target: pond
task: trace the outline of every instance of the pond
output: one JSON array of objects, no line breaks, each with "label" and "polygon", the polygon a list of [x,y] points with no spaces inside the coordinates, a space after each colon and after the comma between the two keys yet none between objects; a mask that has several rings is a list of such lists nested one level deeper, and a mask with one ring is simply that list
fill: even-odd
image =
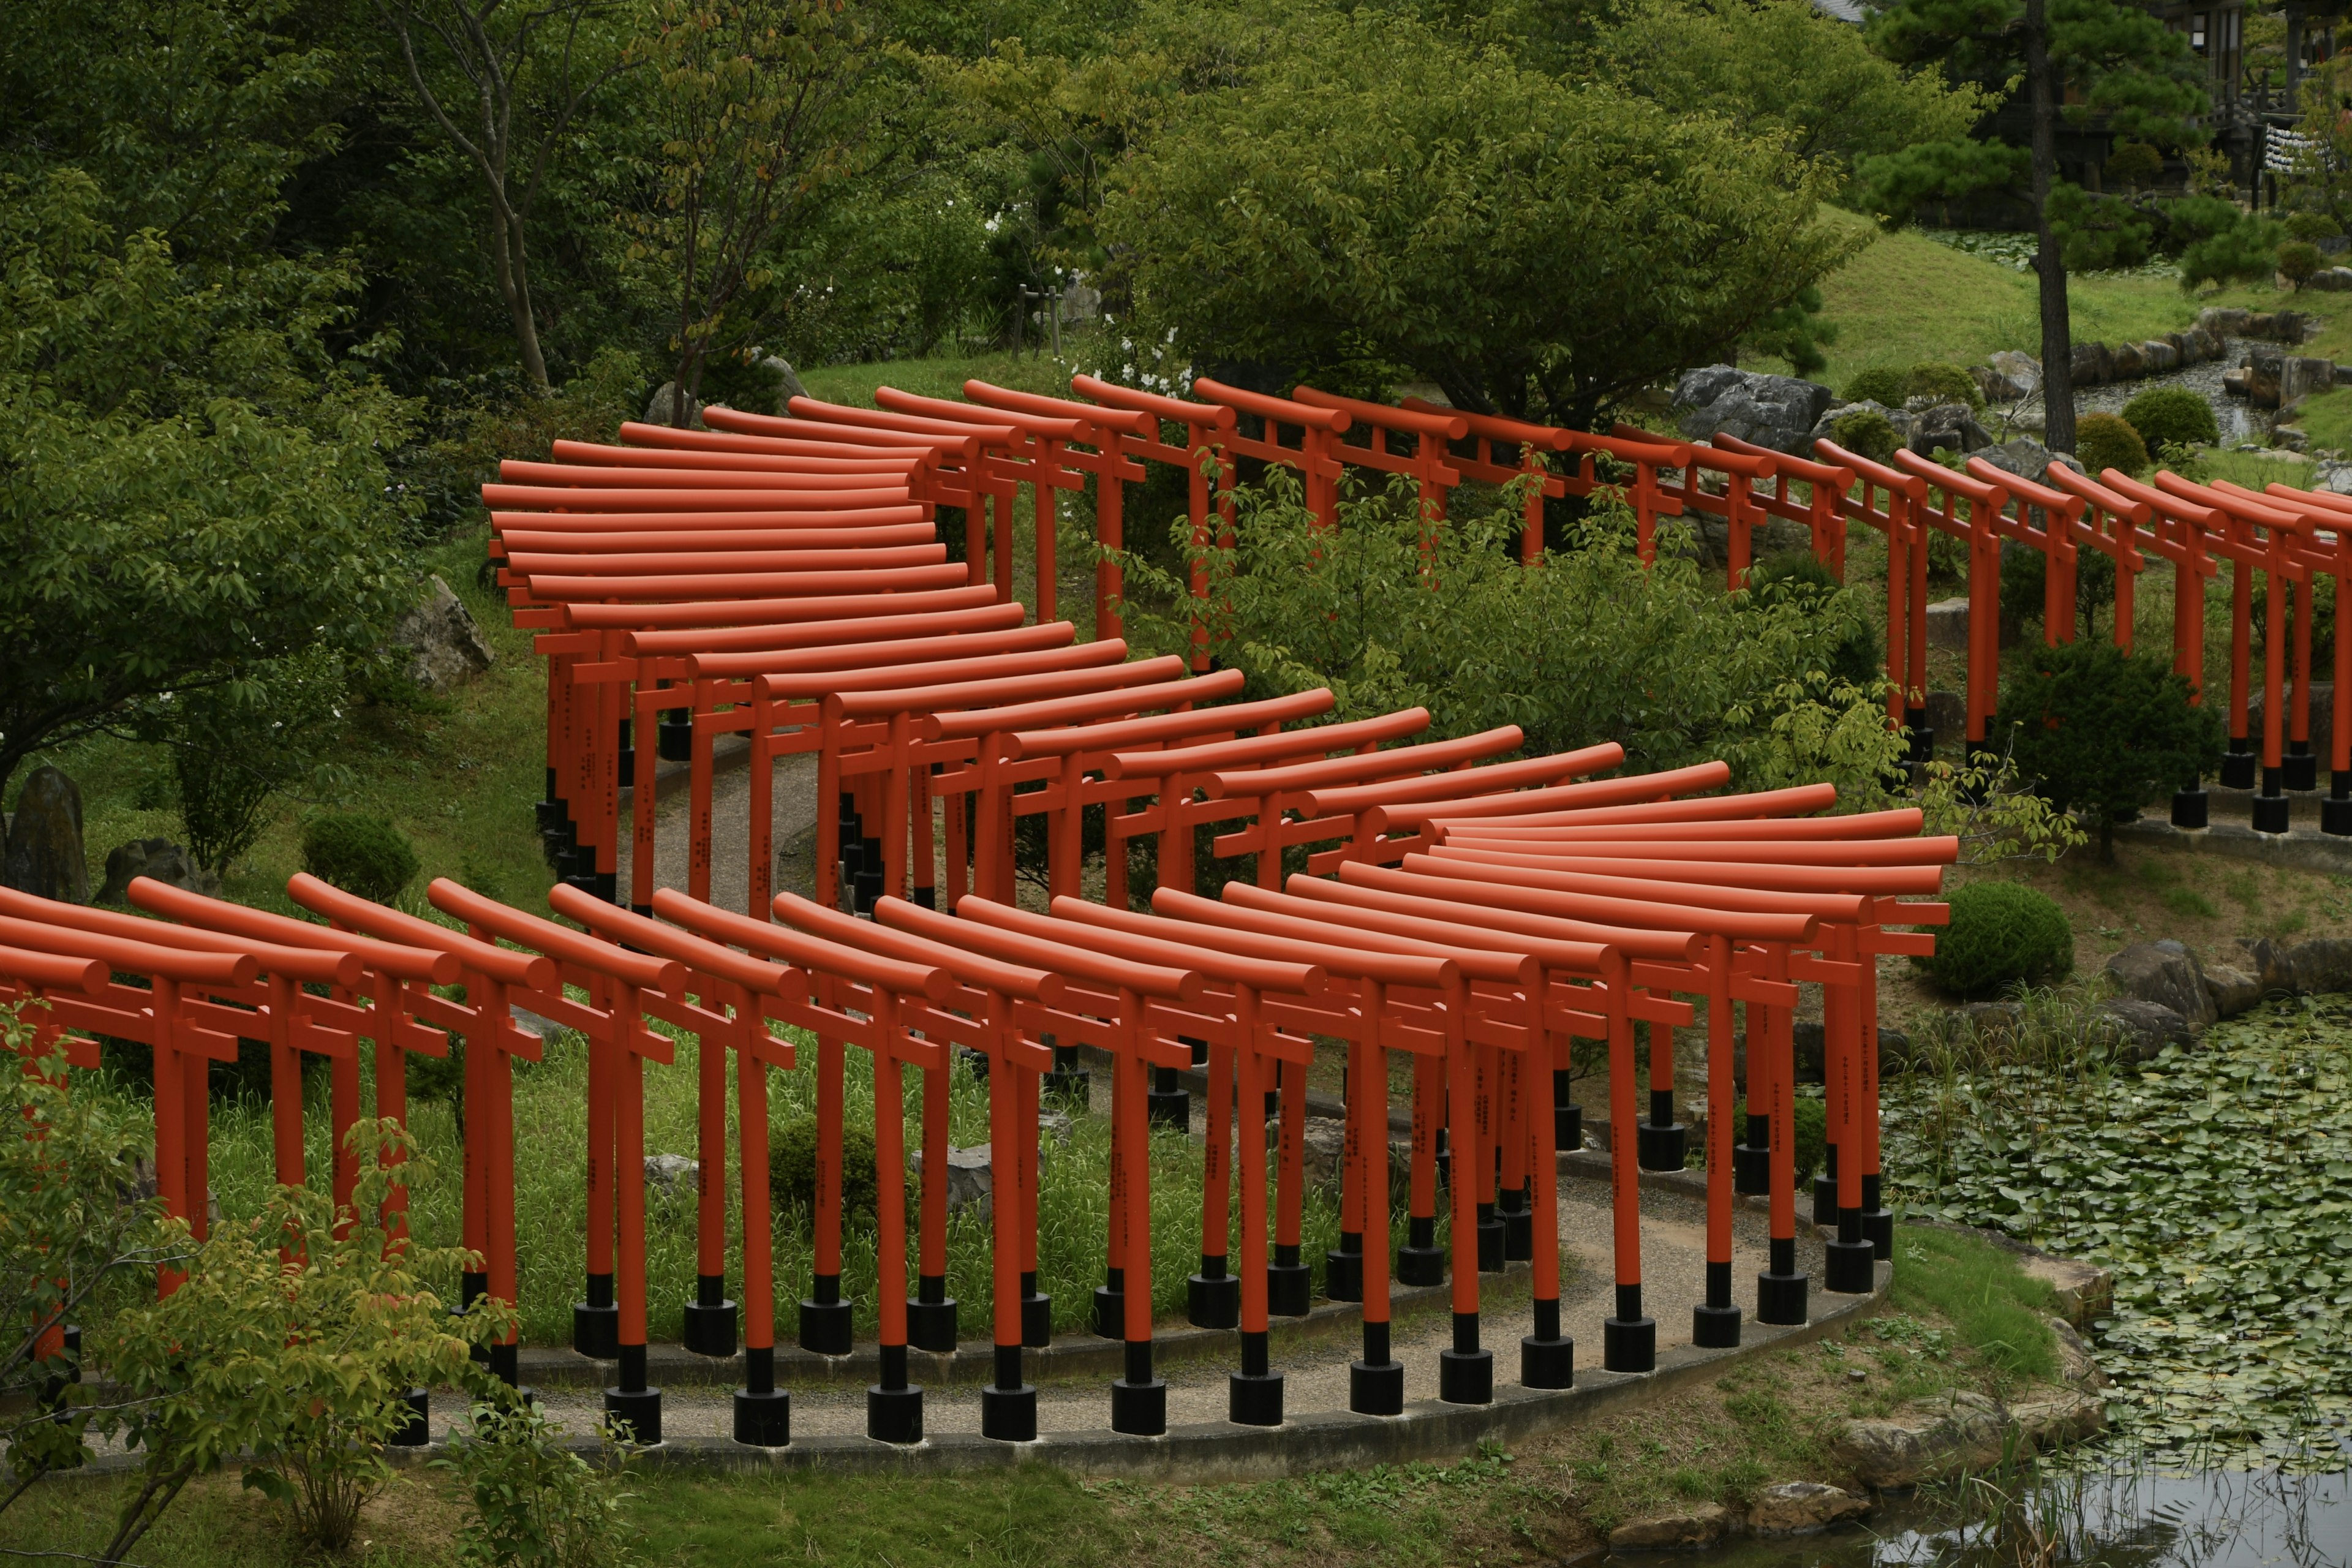
[{"label": "pond", "polygon": [[2063,1255],[2106,1265],[2116,1277],[2113,1310],[2093,1327],[2094,1350],[2115,1384],[2111,1418],[2156,1460],[2261,1462],[2283,1446],[2332,1449],[2352,1419],[2352,997],[2331,995],[2275,1001],[2142,1064],[2123,1063],[2084,1041],[2082,1004],[2049,996],[2031,1001],[2023,1027],[1996,1038],[1924,1037],[1907,1071],[1889,1074],[1885,1157],[1890,1186],[1910,1211],[2000,1230]]},{"label": "pond", "polygon": [[[2007,1486],[1980,1482],[1884,1501],[1862,1527],[1810,1538],[1740,1540],[1711,1552],[1675,1558],[1678,1568],[2267,1568],[2274,1563],[2311,1568],[2352,1563],[2352,1471],[2309,1475],[2271,1471],[2216,1471],[2182,1476],[2123,1471],[2060,1473]],[[1611,1557],[1612,1568],[1633,1568],[1640,1557]]]}]

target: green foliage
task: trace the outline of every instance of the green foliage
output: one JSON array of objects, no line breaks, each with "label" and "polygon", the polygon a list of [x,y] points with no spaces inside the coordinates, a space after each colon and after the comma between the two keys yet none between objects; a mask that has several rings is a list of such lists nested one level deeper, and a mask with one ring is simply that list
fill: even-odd
[{"label": "green foliage", "polygon": [[1899,408],[1906,399],[1906,372],[1891,366],[1876,366],[1857,372],[1845,384],[1843,395],[1850,402],[1875,402],[1886,407]]},{"label": "green foliage", "polygon": [[2055,184],[2046,208],[2067,269],[2075,272],[2137,267],[2147,260],[2155,246],[2155,226],[2137,205],[2116,196],[2089,193],[2067,181]]},{"label": "green foliage", "polygon": [[1837,342],[1837,324],[1821,319],[1824,302],[1819,286],[1808,284],[1788,302],[1766,313],[1740,340],[1739,349],[1745,357],[1774,357],[1786,361],[1794,375],[1810,378],[1828,363],[1822,347]]},{"label": "green foliage", "polygon": [[2074,961],[2072,928],[2063,911],[2048,895],[2014,882],[1979,879],[1958,888],[1949,896],[1950,923],[1937,935],[1935,954],[1911,961],[1943,990],[1964,997],[1993,994],[2016,985],[2039,984],[2071,972]]},{"label": "green foliage", "polygon": [[623,1471],[593,1465],[562,1443],[562,1427],[534,1404],[499,1385],[471,1411],[467,1429],[434,1464],[453,1473],[467,1490],[466,1515],[457,1560],[482,1568],[625,1568],[635,1560],[624,1508],[631,1495],[622,1490]]},{"label": "green foliage", "polygon": [[[1870,799],[1891,762],[1874,676],[1860,687],[1835,677],[1864,613],[1852,591],[1795,584],[1764,594],[1723,595],[1663,535],[1657,563],[1644,568],[1631,548],[1630,516],[1614,506],[1601,507],[1540,572],[1521,569],[1513,552],[1522,518],[1507,494],[1489,514],[1465,513],[1425,531],[1409,481],[1341,505],[1336,529],[1322,529],[1299,502],[1296,480],[1281,469],[1236,492],[1236,547],[1204,559],[1212,595],[1202,611],[1179,581],[1134,553],[1122,557],[1139,600],[1129,606],[1129,639],[1153,651],[1188,647],[1197,615],[1221,660],[1247,673],[1252,696],[1330,687],[1340,721],[1420,704],[1433,711],[1432,739],[1517,723],[1532,755],[1613,739],[1627,746],[1630,766],[1665,767],[1720,755],[1744,782],[1759,786],[1829,775]],[[1179,551],[1190,553],[1188,521],[1179,518],[1169,531]],[[1176,606],[1174,616],[1151,611],[1150,601]]]},{"label": "green foliage", "polygon": [[0,176],[0,279],[12,325],[0,351],[0,787],[24,755],[120,722],[133,706],[169,691],[189,697],[314,647],[365,658],[409,594],[386,542],[392,524],[382,451],[402,430],[399,406],[326,351],[357,279],[344,268],[267,264],[210,284],[193,275],[152,233],[121,237],[103,226],[104,195],[87,176],[69,169],[34,182]]},{"label": "green foliage", "polygon": [[347,679],[340,659],[330,650],[316,650],[249,672],[244,679],[157,700],[148,723],[171,747],[178,805],[189,852],[199,867],[217,874],[250,847],[268,823],[265,812],[276,795],[327,771],[330,779],[341,773],[322,761],[341,718]]},{"label": "green foliage", "polygon": [[2275,274],[2282,231],[2275,221],[2245,216],[2229,226],[2192,242],[2180,255],[2181,288],[2189,291],[2208,281],[2218,286],[2232,281],[2261,282]]},{"label": "green foliage", "polygon": [[2105,163],[2103,172],[2105,182],[2129,189],[2136,189],[2152,184],[2162,175],[2163,158],[2157,149],[2143,142],[2126,141],[2118,143]]},{"label": "green foliage", "polygon": [[1827,653],[1827,673],[1832,681],[1863,689],[1881,676],[1882,645],[1875,626],[1823,563],[1807,550],[1792,550],[1767,559],[1751,569],[1745,588],[1751,603],[1765,607],[1790,606],[1826,625],[1843,624],[1843,631]]},{"label": "green foliage", "polygon": [[1857,161],[1855,195],[1865,210],[1891,228],[1903,226],[1929,203],[1956,201],[2002,189],[2025,178],[2028,154],[1999,143],[1960,138],[1920,142],[1894,153],[1864,156]]},{"label": "green foliage", "polygon": [[[2039,549],[2012,546],[2002,551],[2000,563],[2000,609],[2003,619],[2040,625],[2045,617],[2048,560]],[[2077,550],[2075,572],[2075,630],[2078,637],[2092,636],[2097,629],[2096,613],[2103,608],[2112,609],[2116,593],[2114,558],[2095,550],[2084,548]]]},{"label": "green foliage", "polygon": [[[410,1418],[407,1390],[477,1381],[469,1349],[509,1331],[512,1311],[493,1302],[455,1321],[424,1279],[475,1264],[457,1248],[388,1247],[379,1206],[395,1186],[431,1179],[426,1163],[386,1163],[411,1148],[407,1133],[394,1123],[360,1120],[347,1135],[360,1165],[352,1207],[338,1212],[329,1195],[307,1187],[279,1186],[258,1218],[219,1221],[188,1258],[187,1277],[171,1295],[124,1308],[107,1327],[96,1353],[131,1398],[121,1420],[127,1447],[146,1452],[141,1488],[127,1503],[106,1561],[121,1556],[195,1473],[244,1458],[246,1482],[284,1506],[299,1538],[333,1552],[349,1545],[362,1505],[390,1479],[380,1449]],[[185,1226],[174,1220],[170,1228],[186,1244]]]},{"label": "green foliage", "polygon": [[2216,765],[2221,750],[2223,726],[2216,708],[2191,705],[2188,683],[2158,655],[2126,655],[2106,641],[2086,638],[2056,647],[2036,647],[2002,691],[2001,718],[2018,725],[2016,756],[2021,768],[2053,804],[2098,829],[2102,860],[2112,858],[2112,828],[2132,819],[2147,802]]},{"label": "green foliage", "polygon": [[1911,367],[1906,375],[1904,385],[1905,397],[1931,396],[1938,403],[1962,403],[1979,410],[1984,406],[1983,394],[1974,377],[1962,366],[1949,363],[1924,362]]},{"label": "green foliage", "polygon": [[[771,1199],[780,1206],[796,1206],[804,1215],[814,1213],[817,1184],[818,1124],[814,1116],[795,1116],[777,1128],[770,1153]],[[843,1213],[846,1215],[873,1213],[877,1199],[877,1155],[872,1130],[867,1122],[852,1120],[844,1122],[841,1139]]]},{"label": "green foliage", "polygon": [[2304,240],[2291,240],[2279,246],[2276,254],[2276,270],[2298,289],[2323,268],[2325,258],[2316,246]]},{"label": "green foliage", "polygon": [[1990,1241],[1964,1232],[1903,1224],[1896,1228],[1894,1300],[1907,1311],[1930,1310],[1952,1321],[1961,1339],[1999,1372],[2012,1378],[2048,1380],[2056,1373],[2055,1338],[2046,1320],[2056,1305],[2050,1285],[2024,1272],[2017,1256]]},{"label": "green foliage", "polygon": [[[1800,1097],[1791,1101],[1791,1119],[1794,1136],[1792,1153],[1795,1179],[1801,1185],[1822,1167],[1827,1147],[1825,1102],[1818,1098]],[[1748,1130],[1748,1105],[1744,1097],[1734,1104],[1734,1124],[1739,1141],[1745,1142]]]},{"label": "green foliage", "polygon": [[2292,213],[2284,221],[2285,233],[2294,240],[2314,242],[2338,237],[2343,233],[2340,224],[2330,215],[2317,211],[2304,210]]},{"label": "green foliage", "polygon": [[367,814],[330,814],[313,818],[304,827],[301,847],[304,869],[323,880],[375,902],[389,904],[414,880],[420,868],[414,847],[405,835],[385,818]]},{"label": "green foliage", "polygon": [[2138,434],[2147,450],[2154,453],[2168,444],[2190,447],[2210,447],[2220,442],[2218,425],[2211,404],[2202,395],[2184,386],[2157,387],[2137,395],[2126,405],[2120,416]]},{"label": "green foliage", "polygon": [[2095,413],[2082,416],[2077,422],[2076,454],[2087,473],[2096,476],[2112,468],[2135,478],[2144,477],[2151,467],[2148,451],[2137,430],[2119,415]]},{"label": "green foliage", "polygon": [[[1407,371],[1435,380],[1454,405],[1589,426],[1603,407],[1685,367],[1719,357],[1854,252],[1864,238],[1813,221],[1828,174],[1728,122],[1663,109],[1596,81],[1579,84],[1531,71],[1392,14],[1312,12],[1273,37],[1241,82],[1177,101],[1103,203],[1100,235],[1120,255],[1142,325],[1171,331],[1196,366],[1260,363],[1278,378],[1378,394]],[[1563,275],[1556,260],[1572,250],[1580,265]]]},{"label": "green foliage", "polygon": [[1960,139],[1994,106],[1994,95],[1969,85],[1950,83],[1937,70],[1905,70],[1871,50],[1860,30],[1826,16],[1804,0],[1769,0],[1758,5],[1718,0],[1644,0],[1602,28],[1593,45],[1593,72],[1622,84],[1631,91],[1680,112],[1700,106],[1762,136],[1784,137],[1794,153],[1847,174],[1858,157],[1894,152],[1912,143]]},{"label": "green foliage", "polygon": [[1839,416],[1832,425],[1832,439],[1841,447],[1857,456],[1882,463],[1890,462],[1901,445],[1900,434],[1887,416],[1874,409],[1859,409]]}]

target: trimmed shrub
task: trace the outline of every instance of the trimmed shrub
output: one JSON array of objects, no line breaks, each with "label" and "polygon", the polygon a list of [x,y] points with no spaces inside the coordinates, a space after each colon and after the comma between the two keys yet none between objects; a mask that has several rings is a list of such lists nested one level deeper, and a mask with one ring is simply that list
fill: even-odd
[{"label": "trimmed shrub", "polygon": [[1999,713],[2016,725],[2014,754],[2020,772],[2049,803],[2097,831],[2101,860],[2111,860],[2113,826],[2133,819],[2146,804],[2216,764],[2221,750],[2221,722],[2216,707],[2192,705],[2190,689],[2162,654],[2126,655],[2104,639],[2082,637],[2073,644],[2031,648],[2000,693]]},{"label": "trimmed shrub", "polygon": [[379,903],[390,903],[417,876],[421,864],[407,836],[383,817],[362,814],[331,814],[314,818],[304,827],[301,847],[304,868],[312,875],[347,891]]},{"label": "trimmed shrub", "polygon": [[2147,452],[2154,453],[2171,444],[2184,447],[2214,446],[2219,442],[2218,422],[2210,401],[2184,385],[2153,388],[2136,395],[2124,408],[2120,416],[2138,434]]},{"label": "trimmed shrub", "polygon": [[[818,1125],[814,1116],[801,1115],[785,1121],[776,1131],[770,1156],[771,1201],[778,1206],[796,1206],[805,1214],[814,1214]],[[846,1120],[842,1130],[842,1183],[844,1215],[874,1212],[877,1194],[877,1153],[871,1127]]]},{"label": "trimmed shrub", "polygon": [[1838,416],[1832,425],[1832,437],[1838,445],[1858,456],[1880,463],[1889,462],[1901,444],[1898,431],[1886,416],[1873,408],[1859,408]]},{"label": "trimmed shrub", "polygon": [[1942,989],[1964,997],[1995,994],[2014,985],[2041,984],[2065,975],[2074,967],[2073,935],[2067,917],[2054,900],[2039,891],[2011,881],[1979,881],[1958,888],[1949,897],[1950,921],[1937,936],[1937,952],[1931,956],[1911,962]]},{"label": "trimmed shrub", "polygon": [[1947,362],[1923,362],[1911,367],[1905,379],[1905,397],[1931,396],[1939,404],[1963,403],[1979,410],[1985,404],[1982,391],[1975,378],[1965,367]]},{"label": "trimmed shrub", "polygon": [[2125,142],[2119,143],[2103,166],[2107,183],[2131,189],[2137,189],[2153,184],[2162,175],[2163,157],[2154,147],[2145,142]]},{"label": "trimmed shrub", "polygon": [[1899,407],[1905,400],[1906,373],[1895,367],[1880,366],[1860,371],[1849,379],[1843,390],[1844,398],[1853,402],[1875,402],[1887,406]]},{"label": "trimmed shrub", "polygon": [[[1794,1136],[1793,1159],[1795,1180],[1801,1185],[1822,1165],[1826,1146],[1826,1105],[1822,1100],[1801,1097],[1793,1100],[1791,1115]],[[1747,1136],[1747,1105],[1743,1097],[1734,1107],[1735,1142],[1745,1142]]]},{"label": "trimmed shrub", "polygon": [[2312,211],[2297,211],[2285,219],[2285,232],[2293,240],[2315,242],[2336,237],[2343,232],[2336,221],[2326,214]]},{"label": "trimmed shrub", "polygon": [[2121,416],[2107,413],[2095,413],[2083,416],[2076,424],[2076,454],[2087,473],[2095,477],[2111,467],[2135,478],[2145,475],[2151,466],[2147,448],[2137,431]]},{"label": "trimmed shrub", "polygon": [[2298,289],[2323,268],[2325,258],[2315,244],[2300,239],[2289,241],[2279,246],[2276,258],[2277,271]]}]

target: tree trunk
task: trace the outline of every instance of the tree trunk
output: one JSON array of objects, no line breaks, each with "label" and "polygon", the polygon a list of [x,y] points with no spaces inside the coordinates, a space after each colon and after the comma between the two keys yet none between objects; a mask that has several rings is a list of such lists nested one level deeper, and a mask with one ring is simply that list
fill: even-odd
[{"label": "tree trunk", "polygon": [[510,315],[523,367],[536,391],[548,392],[550,384],[535,326],[527,278],[527,258],[522,246],[520,224],[501,211],[493,200],[491,249],[496,282]]},{"label": "tree trunk", "polygon": [[2053,450],[2072,453],[2075,447],[2075,421],[2071,382],[2071,328],[2064,265],[2049,215],[2049,201],[2056,176],[2055,133],[2059,88],[2048,47],[2047,0],[2026,0],[2024,42],[2032,120],[2032,199],[2036,230],[2043,395],[2046,420],[2044,444]]}]

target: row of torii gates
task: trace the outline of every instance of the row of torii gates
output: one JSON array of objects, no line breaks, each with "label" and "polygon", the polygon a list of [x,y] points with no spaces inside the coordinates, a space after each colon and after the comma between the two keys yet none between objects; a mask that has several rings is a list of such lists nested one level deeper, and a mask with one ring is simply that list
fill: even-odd
[{"label": "row of torii gates", "polygon": [[[952,1351],[961,1330],[945,1291],[947,1079],[958,1047],[987,1059],[992,1160],[993,1378],[982,1394],[982,1431],[1016,1443],[1037,1433],[1023,1355],[1053,1334],[1036,1269],[1038,1103],[1091,1046],[1112,1060],[1113,1194],[1094,1326],[1127,1347],[1109,1415],[1118,1432],[1164,1431],[1165,1387],[1153,1374],[1148,1152],[1154,1121],[1190,1125],[1177,1069],[1206,1069],[1200,1265],[1185,1291],[1191,1321],[1241,1331],[1229,1415],[1255,1426],[1284,1418],[1269,1321],[1308,1310],[1315,1277],[1301,1251],[1306,1071],[1320,1037],[1347,1055],[1340,1246],[1323,1259],[1322,1293],[1363,1304],[1350,1408],[1395,1415],[1404,1389],[1389,1333],[1391,1284],[1451,1284],[1454,1342],[1439,1357],[1442,1398],[1492,1398],[1478,1277],[1519,1259],[1534,1269],[1521,1383],[1568,1386],[1575,1354],[1560,1312],[1556,1155],[1582,1141],[1566,1070],[1572,1038],[1605,1041],[1613,1169],[1614,1310],[1601,1326],[1604,1367],[1648,1371],[1656,1338],[1642,1293],[1638,1169],[1683,1165],[1670,1030],[1705,1019],[1707,1196],[1706,1298],[1692,1308],[1696,1343],[1739,1342],[1730,1223],[1735,1193],[1769,1194],[1770,1247],[1752,1300],[1759,1322],[1804,1322],[1791,1128],[1799,984],[1820,986],[1832,1163],[1812,1194],[1830,1291],[1867,1291],[1893,1234],[1879,1196],[1876,958],[1929,951],[1942,871],[1958,851],[1908,810],[1833,816],[1830,785],[1729,795],[1722,763],[1619,778],[1616,745],[1516,761],[1517,729],[1419,744],[1425,711],[1324,724],[1329,691],[1243,702],[1240,676],[1193,658],[1130,659],[1118,636],[1116,569],[1098,573],[1096,639],[1053,617],[1054,493],[1094,479],[1101,539],[1118,544],[1120,488],[1152,459],[1188,468],[1196,539],[1211,538],[1236,458],[1289,464],[1328,519],[1347,462],[1415,475],[1434,528],[1453,484],[1533,474],[1527,558],[1540,563],[1540,498],[1617,485],[1653,549],[1656,517],[1697,510],[1727,519],[1735,583],[1763,518],[1797,517],[1835,569],[1853,521],[1888,533],[1899,721],[1923,687],[1925,530],[1964,531],[1977,584],[2020,530],[2050,553],[2053,636],[2069,635],[2075,551],[2176,552],[2189,582],[2214,561],[2305,582],[2335,540],[2315,521],[2334,503],[2052,474],[2054,489],[1906,462],[1885,468],[1825,446],[1819,464],[1743,447],[1559,431],[1434,409],[1196,385],[1193,404],[1078,380],[1086,404],[971,384],[969,405],[881,391],[871,411],[795,399],[788,418],[709,410],[709,431],[625,425],[620,446],[565,442],[486,488],[501,582],[549,664],[548,790],[540,826],[562,876],[542,917],[436,880],[426,921],[298,876],[288,890],[317,924],[134,882],[142,919],[0,893],[0,989],[47,1002],[43,1030],[142,1042],[154,1051],[159,1190],[173,1213],[205,1226],[206,1062],[269,1041],[278,1178],[303,1181],[299,1055],[330,1058],[337,1196],[350,1199],[362,1039],[374,1050],[374,1114],[403,1117],[405,1055],[467,1042],[463,1300],[517,1298],[511,1060],[540,1053],[516,1006],[579,1031],[589,1049],[587,1260],[573,1347],[615,1364],[605,1405],[645,1442],[660,1439],[660,1393],[646,1384],[643,1073],[695,1037],[701,1179],[687,1350],[743,1359],[734,1436],[749,1445],[789,1442],[789,1393],[777,1385],[765,1075],[814,1065],[820,1122],[814,1268],[795,1326],[804,1350],[836,1356],[853,1348],[842,1277],[843,1064],[853,1047],[875,1059],[880,1378],[868,1394],[868,1433],[901,1444],[923,1432],[908,1350]],[[748,909],[710,904],[714,744],[740,734],[751,756]],[[809,893],[772,888],[772,763],[798,752],[818,759],[820,867]],[[656,755],[690,763],[688,888],[653,888]],[[1412,1060],[1407,1241],[1391,1257],[1388,1054]],[[1037,497],[1037,615],[1010,599],[1014,489]],[[1045,819],[1047,908],[1015,899],[1014,821]],[[730,1282],[724,1189],[731,1050],[742,1270]],[[1255,878],[1196,894],[1193,843],[1207,824],[1215,858],[1251,857]],[[1099,903],[1084,897],[1084,818],[1100,807],[1110,847]],[[1123,848],[1154,837],[1160,881],[1138,913]],[[950,562],[933,528],[938,507],[964,509],[971,549]],[[2266,759],[2279,772],[2278,638],[2269,639]],[[910,1200],[904,1175],[909,1066],[924,1173]],[[1751,1114],[1734,1127],[1735,1042],[1744,1023]],[[627,899],[616,877],[625,785],[634,846]],[[1971,646],[1971,741],[1990,718]],[[1636,1025],[1649,1026],[1647,1120]],[[511,1338],[491,1366],[519,1376]]]}]

